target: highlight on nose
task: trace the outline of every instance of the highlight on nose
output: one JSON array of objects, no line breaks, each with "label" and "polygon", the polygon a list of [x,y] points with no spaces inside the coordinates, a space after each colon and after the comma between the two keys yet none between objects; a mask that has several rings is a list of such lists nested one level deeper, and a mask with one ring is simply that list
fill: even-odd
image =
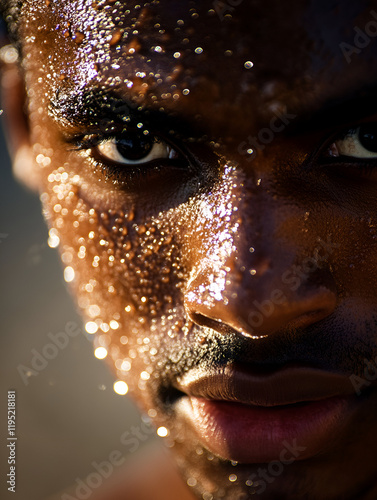
[{"label": "highlight on nose", "polygon": [[240,284],[238,280],[228,275],[222,290],[213,295],[214,285],[208,282],[208,277],[199,274],[190,283],[185,295],[185,305],[186,311],[191,320],[200,326],[208,327],[225,334],[230,331],[252,338],[261,338],[271,335],[288,327],[302,329],[323,319],[332,314],[335,309],[337,301],[336,293],[326,286],[308,280],[294,291],[284,284],[277,286],[277,282],[272,273],[266,273],[259,279]]}]

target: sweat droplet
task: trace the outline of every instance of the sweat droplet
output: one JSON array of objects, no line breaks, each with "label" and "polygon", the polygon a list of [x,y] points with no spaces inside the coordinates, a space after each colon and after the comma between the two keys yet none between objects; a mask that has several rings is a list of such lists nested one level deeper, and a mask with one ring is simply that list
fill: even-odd
[{"label": "sweat droplet", "polygon": [[75,276],[75,273],[72,267],[69,266],[64,269],[64,280],[68,283],[73,281]]},{"label": "sweat droplet", "polygon": [[114,32],[113,33],[109,41],[109,45],[112,46],[116,45],[121,39],[123,34],[123,32],[119,30],[118,30]]},{"label": "sweat droplet", "polygon": [[165,427],[162,426],[158,428],[156,432],[159,437],[166,437],[169,433],[168,429]]},{"label": "sweat droplet", "polygon": [[126,382],[118,380],[114,383],[113,388],[116,393],[120,395],[124,395],[127,394],[128,390],[128,386],[126,383]]},{"label": "sweat droplet", "polygon": [[85,330],[90,334],[94,334],[98,331],[98,327],[96,323],[91,321],[90,321],[85,324]]},{"label": "sweat droplet", "polygon": [[56,230],[57,229],[52,228],[49,232],[48,244],[50,248],[55,248],[59,245],[60,241],[60,239]]},{"label": "sweat droplet", "polygon": [[149,380],[150,376],[150,374],[148,372],[144,371],[142,373],[141,371],[140,377],[141,379],[145,381],[145,380]]},{"label": "sweat droplet", "polygon": [[97,359],[104,359],[107,355],[108,353],[106,348],[102,347],[99,347],[95,349],[94,354]]}]

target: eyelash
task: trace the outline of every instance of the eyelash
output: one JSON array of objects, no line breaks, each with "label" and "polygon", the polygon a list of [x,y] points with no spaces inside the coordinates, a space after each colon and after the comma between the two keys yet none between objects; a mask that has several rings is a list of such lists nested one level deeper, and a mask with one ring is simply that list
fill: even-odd
[{"label": "eyelash", "polygon": [[330,173],[335,173],[343,176],[348,173],[357,172],[357,174],[365,179],[369,179],[377,175],[377,159],[369,158],[361,158],[343,155],[337,157],[333,157],[328,154],[331,145],[338,140],[344,140],[351,131],[355,131],[364,124],[369,123],[375,123],[376,120],[368,122],[359,122],[350,126],[346,129],[339,130],[323,141],[321,143],[314,153],[308,160],[308,165],[310,169],[315,168],[315,164],[319,164],[322,169],[328,168]]},{"label": "eyelash", "polygon": [[79,151],[92,148],[98,145],[106,140],[116,138],[113,136],[111,136],[105,139],[106,138],[100,138],[97,136],[82,136],[78,137],[75,137],[69,141],[69,142],[73,143],[75,147],[70,150],[77,151]]},{"label": "eyelash", "polygon": [[[70,151],[76,151],[82,154],[90,163],[95,170],[99,170],[106,180],[110,180],[115,184],[130,184],[148,180],[148,176],[159,171],[163,168],[162,162],[169,162],[170,165],[189,166],[189,161],[187,160],[185,165],[183,165],[183,155],[181,149],[176,145],[173,147],[179,152],[180,158],[175,160],[167,159],[154,160],[144,163],[130,165],[113,162],[110,159],[106,162],[95,157],[92,152],[85,152],[91,150],[108,141],[115,140],[119,141],[126,136],[120,133],[105,136],[101,136],[97,134],[73,137],[68,141],[75,146]],[[151,134],[150,137],[153,137],[153,145],[162,140],[168,144],[171,144],[165,138]],[[129,133],[133,134],[138,133],[131,129]]]},{"label": "eyelash", "polygon": [[[167,163],[181,166],[184,158],[185,168],[190,167],[191,163],[180,147],[161,136],[151,134],[154,144],[162,140],[179,153],[179,159],[172,160],[168,158],[137,164],[129,165],[110,161],[112,160],[102,161],[93,154],[93,149],[106,142],[112,140],[121,141],[128,134],[139,134],[140,130],[128,130],[127,133],[122,132],[105,135],[96,133],[72,137],[67,141],[75,146],[70,150],[80,152],[90,163],[95,170],[100,172],[106,179],[111,181],[115,184],[130,184],[148,180],[148,176],[159,172]],[[315,164],[319,164],[321,168],[329,168],[328,173],[346,175],[355,172],[365,179],[369,179],[377,174],[377,159],[366,159],[343,155],[336,157],[326,155],[334,141],[344,140],[349,133],[363,124],[361,123],[351,126],[345,131],[336,133],[322,143],[308,161],[309,169],[315,168]]]}]

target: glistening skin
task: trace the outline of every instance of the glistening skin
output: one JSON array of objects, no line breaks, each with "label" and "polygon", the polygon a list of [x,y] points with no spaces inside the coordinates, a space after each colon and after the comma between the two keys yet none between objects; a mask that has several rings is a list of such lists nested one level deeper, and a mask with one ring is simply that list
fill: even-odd
[{"label": "glistening skin", "polygon": [[[367,26],[374,1],[294,2],[241,2],[221,23],[210,2],[168,2],[158,3],[26,0],[11,31],[21,49],[22,73],[18,73],[14,63],[3,64],[3,104],[17,176],[39,191],[46,219],[56,238],[67,277],[85,321],[94,323],[106,340],[108,362],[117,378],[125,381],[142,411],[168,432],[167,442],[181,472],[180,494],[160,483],[165,498],[237,499],[256,491],[249,478],[278,459],[285,443],[297,443],[303,451],[268,484],[263,494],[266,499],[346,500],[376,498],[377,397],[375,380],[364,386],[358,397],[349,376],[363,376],[366,359],[375,359],[377,331],[377,197],[376,39],[347,61],[339,47],[356,26]],[[287,113],[295,117],[249,160],[238,145],[270,126],[275,115]],[[296,288],[280,278],[312,257],[320,239],[332,242],[332,250],[320,264],[301,274]],[[250,303],[263,304],[277,288],[286,297],[256,326],[249,323]],[[138,481],[140,497],[147,481]]]}]

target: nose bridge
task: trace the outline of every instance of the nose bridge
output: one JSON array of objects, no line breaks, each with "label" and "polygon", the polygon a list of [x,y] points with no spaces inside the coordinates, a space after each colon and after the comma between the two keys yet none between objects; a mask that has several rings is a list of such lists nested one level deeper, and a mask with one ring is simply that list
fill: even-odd
[{"label": "nose bridge", "polygon": [[304,327],[327,316],[334,310],[336,303],[335,285],[326,263],[329,254],[326,242],[318,238],[312,238],[312,245],[304,241],[311,239],[304,233],[300,238],[300,213],[283,214],[279,204],[261,197],[253,203],[254,209],[250,211],[250,206],[240,215],[238,228],[234,235],[232,249],[225,258],[219,259],[216,254],[217,248],[203,259],[193,273],[185,294],[185,303],[187,312],[196,323],[224,331],[231,329],[247,336],[258,337],[271,334],[287,326]]}]

